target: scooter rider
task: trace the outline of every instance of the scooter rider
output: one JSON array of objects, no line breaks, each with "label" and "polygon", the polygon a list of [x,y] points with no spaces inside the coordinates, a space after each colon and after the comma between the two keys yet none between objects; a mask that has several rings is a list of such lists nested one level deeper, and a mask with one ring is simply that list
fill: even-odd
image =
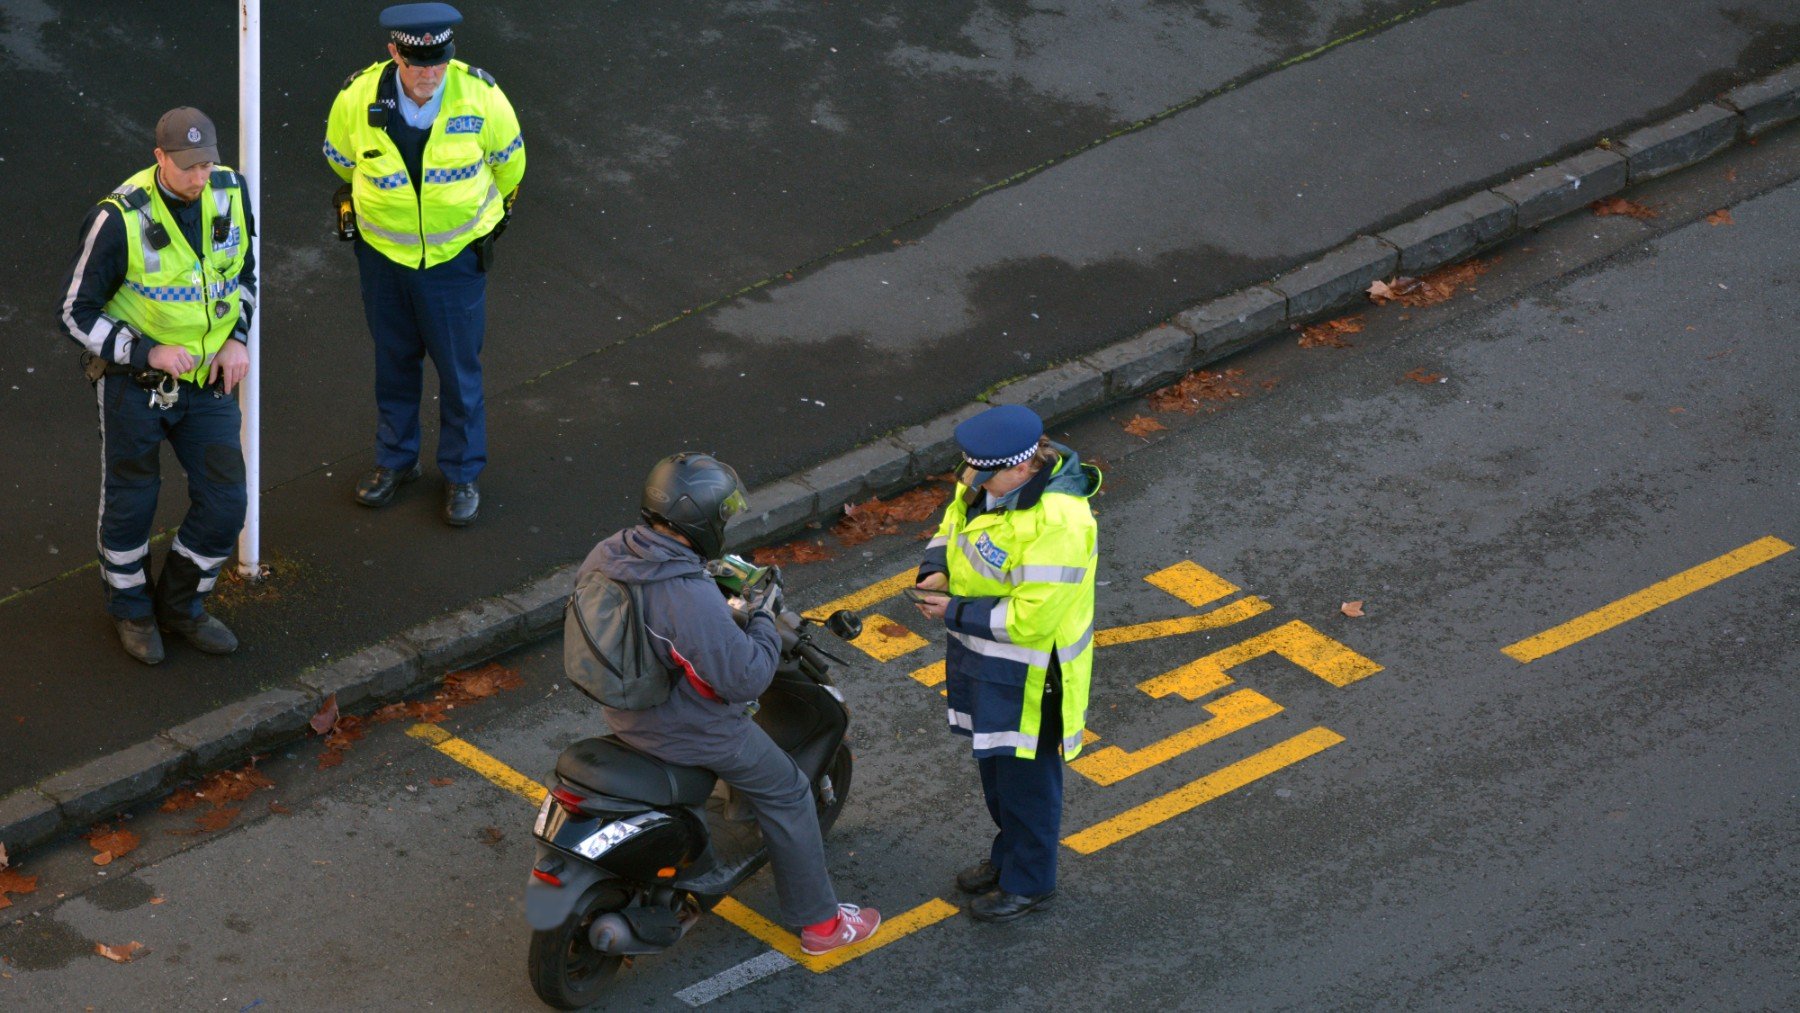
[{"label": "scooter rider", "polygon": [[665,664],[679,676],[666,702],[644,710],[604,709],[609,725],[621,740],[666,762],[709,769],[750,802],[770,856],[783,921],[799,927],[802,950],[815,955],[866,939],[876,931],[881,917],[876,909],[838,902],[825,863],[822,838],[809,781],[797,765],[752,719],[753,705],[774,679],[782,641],[774,618],[781,608],[778,588],[766,594],[742,629],[703,564],[722,555],[726,522],[747,505],[735,470],[706,454],[682,453],[663,459],[653,469],[642,491],[642,523],[618,532],[599,543],[580,567],[582,575],[597,568],[610,579],[639,587],[643,619]]}]

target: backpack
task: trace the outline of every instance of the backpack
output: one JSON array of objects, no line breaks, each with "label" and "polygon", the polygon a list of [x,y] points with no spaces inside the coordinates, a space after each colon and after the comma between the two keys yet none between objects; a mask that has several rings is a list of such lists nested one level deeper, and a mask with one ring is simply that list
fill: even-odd
[{"label": "backpack", "polygon": [[673,674],[655,653],[652,638],[641,618],[642,604],[637,586],[619,583],[596,570],[584,574],[565,608],[564,649],[564,673],[577,688],[607,707],[624,710],[644,710],[665,702],[672,691]]}]

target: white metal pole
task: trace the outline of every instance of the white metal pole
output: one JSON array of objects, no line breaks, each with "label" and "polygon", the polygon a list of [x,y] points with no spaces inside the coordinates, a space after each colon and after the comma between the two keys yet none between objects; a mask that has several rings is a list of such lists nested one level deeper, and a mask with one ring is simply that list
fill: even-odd
[{"label": "white metal pole", "polygon": [[[245,523],[239,538],[238,552],[240,574],[253,581],[262,575],[260,543],[260,325],[267,296],[267,270],[260,251],[260,235],[249,239],[258,270],[257,310],[248,329],[249,370],[241,385],[242,434],[248,500]],[[260,211],[260,198],[263,192],[260,175],[260,105],[261,47],[260,0],[240,0],[240,89],[239,93],[240,151],[237,167],[248,183],[249,209],[259,232],[266,227]]]}]

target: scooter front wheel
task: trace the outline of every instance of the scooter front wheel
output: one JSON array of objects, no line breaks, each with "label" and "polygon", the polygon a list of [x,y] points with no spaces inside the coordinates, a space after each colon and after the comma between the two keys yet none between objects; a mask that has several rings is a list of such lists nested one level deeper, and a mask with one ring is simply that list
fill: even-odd
[{"label": "scooter front wheel", "polygon": [[547,1004],[558,1009],[573,1010],[592,1005],[621,966],[623,957],[598,952],[589,942],[588,930],[596,917],[625,908],[630,902],[629,892],[614,884],[603,884],[561,924],[553,929],[533,932],[528,957],[529,973],[535,993]]}]

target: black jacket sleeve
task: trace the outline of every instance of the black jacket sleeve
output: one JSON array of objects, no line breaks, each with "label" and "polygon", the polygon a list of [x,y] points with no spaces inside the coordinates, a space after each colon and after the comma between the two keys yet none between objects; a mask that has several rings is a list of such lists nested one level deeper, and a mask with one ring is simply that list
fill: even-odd
[{"label": "black jacket sleeve", "polygon": [[239,178],[240,192],[248,234],[244,239],[246,245],[244,262],[239,275],[241,312],[235,328],[233,336],[248,347],[248,332],[257,307],[258,293],[257,264],[255,258],[255,245],[253,238],[256,234],[257,228],[252,209],[247,183],[240,174]]},{"label": "black jacket sleeve", "polygon": [[65,279],[58,307],[58,323],[78,345],[109,362],[145,368],[147,353],[157,342],[104,312],[104,308],[124,279],[128,262],[125,230],[118,207],[108,202],[98,203],[82,222],[78,246]]}]

